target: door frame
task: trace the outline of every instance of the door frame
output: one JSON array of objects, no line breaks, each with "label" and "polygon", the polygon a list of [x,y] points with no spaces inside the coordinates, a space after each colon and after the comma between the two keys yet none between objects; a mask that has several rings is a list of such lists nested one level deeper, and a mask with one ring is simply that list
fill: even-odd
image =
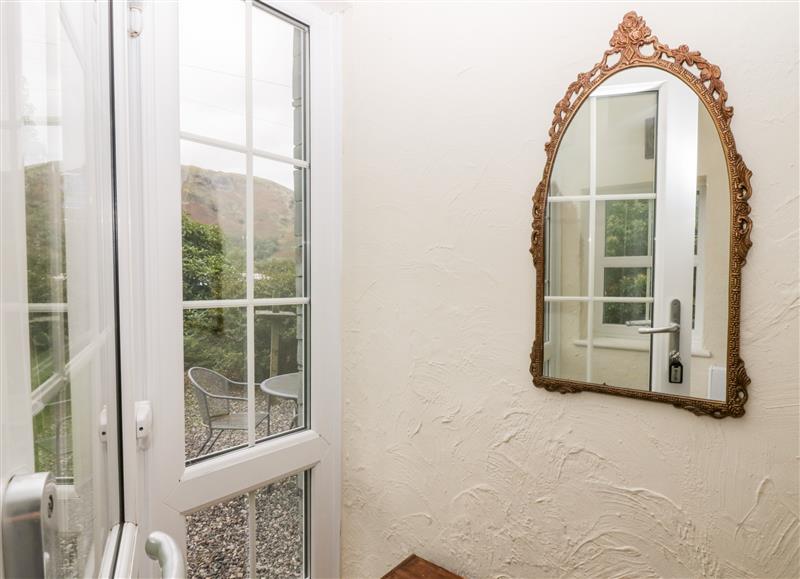
[{"label": "door frame", "polygon": [[[133,572],[148,577],[157,570],[144,556],[143,542],[152,530],[168,532],[185,549],[184,515],[311,468],[307,572],[312,577],[338,576],[340,543],[341,310],[341,154],[340,17],[311,4],[268,2],[269,6],[310,26],[310,113],[312,130],[309,156],[311,197],[308,209],[309,247],[310,338],[312,353],[309,358],[309,424],[304,430],[278,437],[185,468],[184,464],[182,307],[179,142],[177,1],[141,4],[133,13],[139,34],[131,37],[131,10],[115,10],[115,80],[117,104],[118,199],[122,394],[125,519],[138,525]],[[136,438],[135,402],[148,399],[152,405],[152,434],[146,442]]]}]

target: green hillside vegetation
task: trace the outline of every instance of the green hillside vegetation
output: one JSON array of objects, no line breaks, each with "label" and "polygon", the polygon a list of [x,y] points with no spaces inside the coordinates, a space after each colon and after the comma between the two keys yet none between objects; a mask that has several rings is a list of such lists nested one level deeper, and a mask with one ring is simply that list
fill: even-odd
[{"label": "green hillside vegetation", "polygon": [[[183,295],[185,301],[242,298],[246,296],[245,196],[246,184],[244,175],[209,170],[193,166],[182,166]],[[256,177],[254,181],[254,296],[259,297],[286,297],[295,295],[297,238],[295,234],[295,204],[293,191],[269,180]],[[203,366],[214,370],[241,382],[246,378],[246,321],[244,308],[188,310],[184,312],[184,367]],[[256,316],[255,336],[256,344],[256,379],[260,381],[268,376],[270,357],[270,336],[273,331],[280,335],[277,365],[279,373],[297,371],[296,318],[287,316],[276,318]],[[294,311],[295,307],[280,309]]]}]

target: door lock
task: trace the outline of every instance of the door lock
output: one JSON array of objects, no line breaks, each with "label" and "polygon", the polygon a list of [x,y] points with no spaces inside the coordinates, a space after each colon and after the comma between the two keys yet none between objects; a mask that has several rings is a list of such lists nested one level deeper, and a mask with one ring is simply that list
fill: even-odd
[{"label": "door lock", "polygon": [[680,336],[681,304],[679,299],[672,299],[670,306],[670,322],[667,326],[652,328],[643,327],[638,329],[638,334],[647,334],[670,333],[668,361],[668,382],[678,384],[683,383],[683,365],[680,358]]},{"label": "door lock", "polygon": [[676,351],[671,351],[669,359],[669,376],[668,380],[670,383],[679,384],[683,382],[683,365],[680,359],[680,354]]}]

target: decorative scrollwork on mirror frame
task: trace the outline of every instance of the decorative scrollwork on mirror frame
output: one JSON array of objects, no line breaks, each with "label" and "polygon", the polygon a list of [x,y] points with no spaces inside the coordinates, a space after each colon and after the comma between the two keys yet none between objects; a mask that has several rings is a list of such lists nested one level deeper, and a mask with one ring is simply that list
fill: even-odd
[{"label": "decorative scrollwork on mirror frame", "polygon": [[[740,355],[740,321],[741,271],[752,243],[750,237],[752,227],[749,202],[752,192],[750,182],[751,172],[737,151],[730,125],[734,109],[727,105],[728,94],[722,81],[720,68],[684,44],[672,49],[654,36],[643,18],[635,12],[628,12],[616,29],[601,60],[588,72],[580,73],[554,107],[554,116],[545,148],[546,160],[543,176],[533,195],[533,227],[531,252],[536,273],[536,324],[530,368],[535,386],[554,392],[567,393],[589,391],[668,403],[700,415],[709,415],[716,418],[744,416],[750,380]],[[731,201],[728,322],[726,363],[727,397],[725,402],[674,395],[543,376],[544,348],[544,298],[545,284],[544,219],[549,182],[556,154],[562,137],[573,117],[592,91],[607,78],[623,70],[638,66],[655,67],[666,71],[683,80],[698,96],[705,105],[715,125],[723,145],[727,167]]]}]

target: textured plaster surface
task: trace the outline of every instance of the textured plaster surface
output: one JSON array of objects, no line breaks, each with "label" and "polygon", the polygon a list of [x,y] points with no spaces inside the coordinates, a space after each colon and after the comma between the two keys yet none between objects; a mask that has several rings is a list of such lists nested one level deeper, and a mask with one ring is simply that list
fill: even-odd
[{"label": "textured plaster surface", "polygon": [[[468,577],[796,577],[800,575],[798,485],[798,15],[797,4],[575,4],[356,4],[344,13],[344,371],[342,575],[349,578],[376,578],[413,551]],[[534,275],[529,254],[531,194],[540,177],[553,106],[572,79],[599,59],[616,24],[628,9],[638,9],[661,40],[672,45],[687,43],[721,66],[735,114],[733,126],[740,150],[753,172],[753,248],[743,272],[742,353],[753,381],[745,418],[717,421],[659,404],[585,393],[565,396],[534,389],[527,369],[533,329]]]}]

